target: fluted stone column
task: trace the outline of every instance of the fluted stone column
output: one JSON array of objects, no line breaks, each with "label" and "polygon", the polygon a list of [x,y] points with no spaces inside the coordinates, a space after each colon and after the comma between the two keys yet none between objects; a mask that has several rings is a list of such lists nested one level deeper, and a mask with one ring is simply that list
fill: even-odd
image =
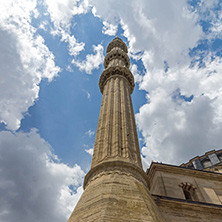
[{"label": "fluted stone column", "polygon": [[119,221],[130,222],[156,222],[164,221],[149,193],[147,186],[147,177],[142,168],[139,146],[131,97],[134,86],[134,79],[132,74],[129,69],[130,64],[125,43],[117,37],[108,45],[104,65],[105,69],[101,75],[99,83],[100,90],[103,95],[97,131],[91,168],[84,180],[84,192],[70,218],[68,222],[81,222],[104,221],[115,222]]}]

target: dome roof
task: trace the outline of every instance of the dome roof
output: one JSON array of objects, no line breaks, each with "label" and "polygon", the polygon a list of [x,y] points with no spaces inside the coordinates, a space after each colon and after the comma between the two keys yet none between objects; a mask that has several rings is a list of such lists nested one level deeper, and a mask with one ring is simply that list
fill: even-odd
[{"label": "dome roof", "polygon": [[125,43],[117,36],[115,36],[117,37],[113,39],[109,44],[107,48],[107,52],[106,50],[107,54],[109,52],[115,47],[121,48],[125,53],[128,53],[127,47]]}]

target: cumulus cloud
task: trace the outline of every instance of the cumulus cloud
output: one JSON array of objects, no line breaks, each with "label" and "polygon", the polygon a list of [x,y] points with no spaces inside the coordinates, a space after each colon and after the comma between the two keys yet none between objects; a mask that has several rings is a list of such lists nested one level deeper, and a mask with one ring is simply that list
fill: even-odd
[{"label": "cumulus cloud", "polygon": [[91,148],[89,149],[85,149],[86,152],[92,156],[93,154],[93,150],[95,149]]},{"label": "cumulus cloud", "polygon": [[46,222],[50,221],[61,222],[67,221],[67,219],[74,207],[83,191],[81,185],[84,177],[84,173],[78,165],[71,167],[60,162],[56,156],[52,153],[50,145],[40,137],[35,129],[28,133],[18,132],[20,133],[0,132],[0,192],[1,196],[0,207],[0,220],[5,222],[20,221]]},{"label": "cumulus cloud", "polygon": [[102,33],[107,35],[114,36],[116,34],[118,27],[117,25],[113,25],[108,23],[109,22],[104,21],[103,24],[104,25],[102,31]]},{"label": "cumulus cloud", "polygon": [[45,0],[45,3],[48,8],[48,12],[56,28],[62,27],[66,29],[67,30],[69,29],[71,24],[70,21],[71,20],[73,16],[83,14],[87,12],[89,8],[88,0]]},{"label": "cumulus cloud", "polygon": [[81,42],[78,42],[74,36],[70,34],[69,30],[66,30],[62,27],[57,27],[51,31],[51,34],[54,36],[58,36],[60,37],[60,41],[63,42],[67,43],[68,47],[67,48],[70,56],[76,56],[84,49],[85,43]]},{"label": "cumulus cloud", "polygon": [[92,74],[92,70],[94,69],[98,69],[100,65],[101,65],[104,60],[103,50],[103,46],[100,44],[96,45],[98,46],[93,45],[93,48],[94,54],[89,54],[86,56],[86,60],[82,61],[73,60],[72,63],[76,65],[79,69],[79,70],[84,71],[88,74]]},{"label": "cumulus cloud", "polygon": [[91,101],[91,95],[89,91],[88,93],[88,91],[83,89],[82,91],[86,94],[88,100]]},{"label": "cumulus cloud", "polygon": [[[1,68],[0,75],[1,79],[0,84],[0,92],[1,96],[0,101],[0,122],[4,123],[9,130],[16,130],[20,127],[21,119],[30,106],[32,106],[38,97],[39,91],[39,84],[43,78],[47,78],[49,82],[61,71],[59,67],[55,65],[54,56],[45,44],[43,37],[38,34],[37,30],[32,23],[32,18],[39,18],[39,12],[36,0],[23,0],[19,1],[1,1],[0,16],[0,62]],[[61,41],[68,43],[68,51],[71,56],[77,56],[84,48],[84,42],[78,42],[74,36],[70,32],[71,19],[75,16],[87,12],[89,6],[87,0],[78,1],[65,0],[67,1],[53,1],[47,0],[40,3],[45,5],[47,10],[54,25],[54,27],[51,34],[60,36]],[[39,29],[47,30],[48,21],[42,20]]]},{"label": "cumulus cloud", "polygon": [[15,130],[20,127],[20,122],[23,117],[23,115],[38,97],[39,89],[39,84],[42,78],[46,78],[50,81],[57,75],[61,68],[55,65],[54,56],[49,50],[44,43],[44,39],[39,35],[37,33],[35,28],[31,24],[31,19],[34,14],[36,7],[36,0],[28,1],[23,0],[21,1],[3,1],[1,5],[0,12],[0,63],[1,67],[0,76],[0,122],[5,123],[8,129]]},{"label": "cumulus cloud", "polygon": [[47,8],[47,12],[49,13],[51,20],[54,25],[54,27],[51,32],[54,36],[55,35],[59,36],[61,41],[67,43],[68,45],[68,49],[69,53],[72,57],[77,55],[84,49],[85,43],[81,42],[78,42],[74,35],[72,35],[70,31],[71,25],[71,21],[74,17],[74,16],[87,13],[87,12],[89,8],[88,0],[55,0],[57,1],[51,0],[45,0],[45,4]]},{"label": "cumulus cloud", "polygon": [[130,68],[131,71],[134,77],[135,81],[136,82],[140,83],[141,82],[143,78],[138,69],[137,65],[136,64],[132,64]]},{"label": "cumulus cloud", "polygon": [[167,61],[171,67],[179,62],[183,62],[190,59],[187,52],[196,45],[202,34],[201,26],[197,24],[197,19],[195,13],[190,10],[186,0],[179,1],[171,0],[152,0],[148,1],[144,0],[134,0],[125,2],[113,0],[108,2],[104,5],[101,0],[90,1],[94,7],[98,16],[105,21],[115,26],[120,24],[124,30],[124,36],[129,40],[129,50],[132,55],[140,51],[145,51],[149,54],[151,59],[146,61],[150,69],[157,67],[162,67],[164,62]]},{"label": "cumulus cloud", "polygon": [[222,36],[221,32],[222,30],[221,25],[222,15],[222,11],[220,10],[221,6],[221,4],[219,0],[214,0],[210,1],[210,0],[203,1],[204,0],[200,1],[197,7],[197,12],[198,12],[200,16],[199,17],[200,21],[204,22],[205,23],[209,23],[210,25],[208,29],[207,37],[211,40],[212,39],[218,37],[216,38],[221,38]]},{"label": "cumulus cloud", "polygon": [[137,124],[143,135],[144,139],[145,145],[142,149],[142,152],[148,162],[152,160],[178,164],[187,161],[192,157],[205,152],[208,150],[220,148],[222,141],[220,135],[222,128],[222,108],[221,104],[222,98],[222,75],[222,58],[215,58],[212,62],[209,57],[205,62],[205,67],[199,68],[198,65],[191,68],[186,66],[182,69],[169,70],[167,73],[163,72],[150,72],[146,74],[141,84],[141,88],[149,92],[147,97],[148,103],[142,106],[136,116]]},{"label": "cumulus cloud", "polygon": [[[217,57],[215,53],[208,50],[202,51],[199,49],[194,58],[189,54],[190,50],[195,48],[203,40],[216,38],[220,37],[221,23],[221,10],[213,10],[219,7],[220,2],[216,0],[199,1],[196,6],[191,6],[188,1],[162,0],[155,0],[145,1],[145,0],[122,2],[114,0],[103,5],[101,0],[90,1],[94,7],[93,12],[101,19],[108,22],[113,25],[120,24],[124,31],[124,35],[129,42],[129,55],[136,60],[141,60],[145,69],[145,75],[141,76],[135,63],[131,66],[131,70],[141,89],[147,92],[147,103],[142,106],[136,116],[137,125],[143,136],[145,145],[142,147],[143,163],[147,166],[152,160],[178,164],[187,161],[194,156],[201,154],[210,149],[221,147],[221,142],[220,136],[222,119],[221,116],[222,111],[221,102],[222,98],[221,77],[221,58]],[[204,31],[201,26],[206,21],[209,25],[208,30]],[[201,65],[195,61],[201,61]]]}]

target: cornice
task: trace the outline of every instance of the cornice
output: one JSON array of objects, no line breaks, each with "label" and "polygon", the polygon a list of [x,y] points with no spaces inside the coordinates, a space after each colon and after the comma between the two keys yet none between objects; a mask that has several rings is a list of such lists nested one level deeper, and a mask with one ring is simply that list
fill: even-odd
[{"label": "cornice", "polygon": [[146,186],[148,185],[148,179],[146,174],[143,170],[143,169],[139,167],[132,163],[124,161],[118,160],[111,160],[113,161],[108,161],[101,163],[90,169],[90,171],[86,174],[83,185],[84,190],[90,182],[91,181],[96,179],[99,177],[100,177],[105,174],[116,173],[134,177],[140,181]]},{"label": "cornice", "polygon": [[108,53],[107,54],[104,61],[104,67],[107,68],[111,60],[115,59],[119,59],[123,61],[128,69],[130,65],[130,61],[128,55],[123,51],[118,48],[117,48],[115,49],[114,49]]},{"label": "cornice", "polygon": [[171,174],[177,174],[181,175],[192,176],[198,178],[211,180],[222,181],[222,174],[214,172],[201,170],[185,168],[183,167],[165,164],[152,162],[151,166],[150,167],[147,171],[147,174],[149,183],[149,187],[150,187],[150,183],[153,179],[154,176],[157,171],[170,173]]},{"label": "cornice", "polygon": [[162,205],[166,207],[171,207],[175,208],[178,207],[181,211],[182,207],[184,209],[190,209],[197,210],[201,208],[205,211],[211,211],[213,208],[215,214],[216,212],[221,214],[222,205],[215,204],[203,202],[194,201],[190,201],[182,199],[175,198],[164,196],[154,195],[152,194],[153,199],[159,204],[157,205]]},{"label": "cornice", "polygon": [[99,84],[100,90],[102,94],[105,85],[107,81],[110,77],[118,75],[124,77],[126,79],[127,79],[131,89],[131,93],[133,92],[134,86],[134,78],[131,72],[128,68],[124,67],[117,66],[113,66],[104,70],[100,77]]},{"label": "cornice", "polygon": [[205,158],[209,156],[207,155],[214,154],[212,153],[218,154],[222,153],[222,149],[218,150],[213,150],[209,151],[204,154],[200,156],[196,156],[191,159],[186,163],[181,164],[182,167],[187,166],[191,164],[193,164],[191,163],[197,159],[201,159],[200,160]]}]

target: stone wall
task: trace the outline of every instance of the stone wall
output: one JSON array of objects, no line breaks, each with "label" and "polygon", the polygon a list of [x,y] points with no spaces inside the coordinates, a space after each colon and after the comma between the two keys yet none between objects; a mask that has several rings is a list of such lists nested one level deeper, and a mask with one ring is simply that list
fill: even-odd
[{"label": "stone wall", "polygon": [[217,205],[206,204],[206,205],[201,203],[195,202],[197,203],[190,203],[183,201],[175,200],[171,199],[167,200],[168,199],[159,198],[155,196],[154,198],[160,211],[167,222],[217,222],[221,222],[222,220],[222,206]]},{"label": "stone wall", "polygon": [[157,163],[152,163],[152,164],[148,172],[149,189],[161,212],[166,221],[173,222],[181,221],[192,222],[201,222],[210,221],[217,222],[222,221],[222,174],[218,173],[185,168]]}]

